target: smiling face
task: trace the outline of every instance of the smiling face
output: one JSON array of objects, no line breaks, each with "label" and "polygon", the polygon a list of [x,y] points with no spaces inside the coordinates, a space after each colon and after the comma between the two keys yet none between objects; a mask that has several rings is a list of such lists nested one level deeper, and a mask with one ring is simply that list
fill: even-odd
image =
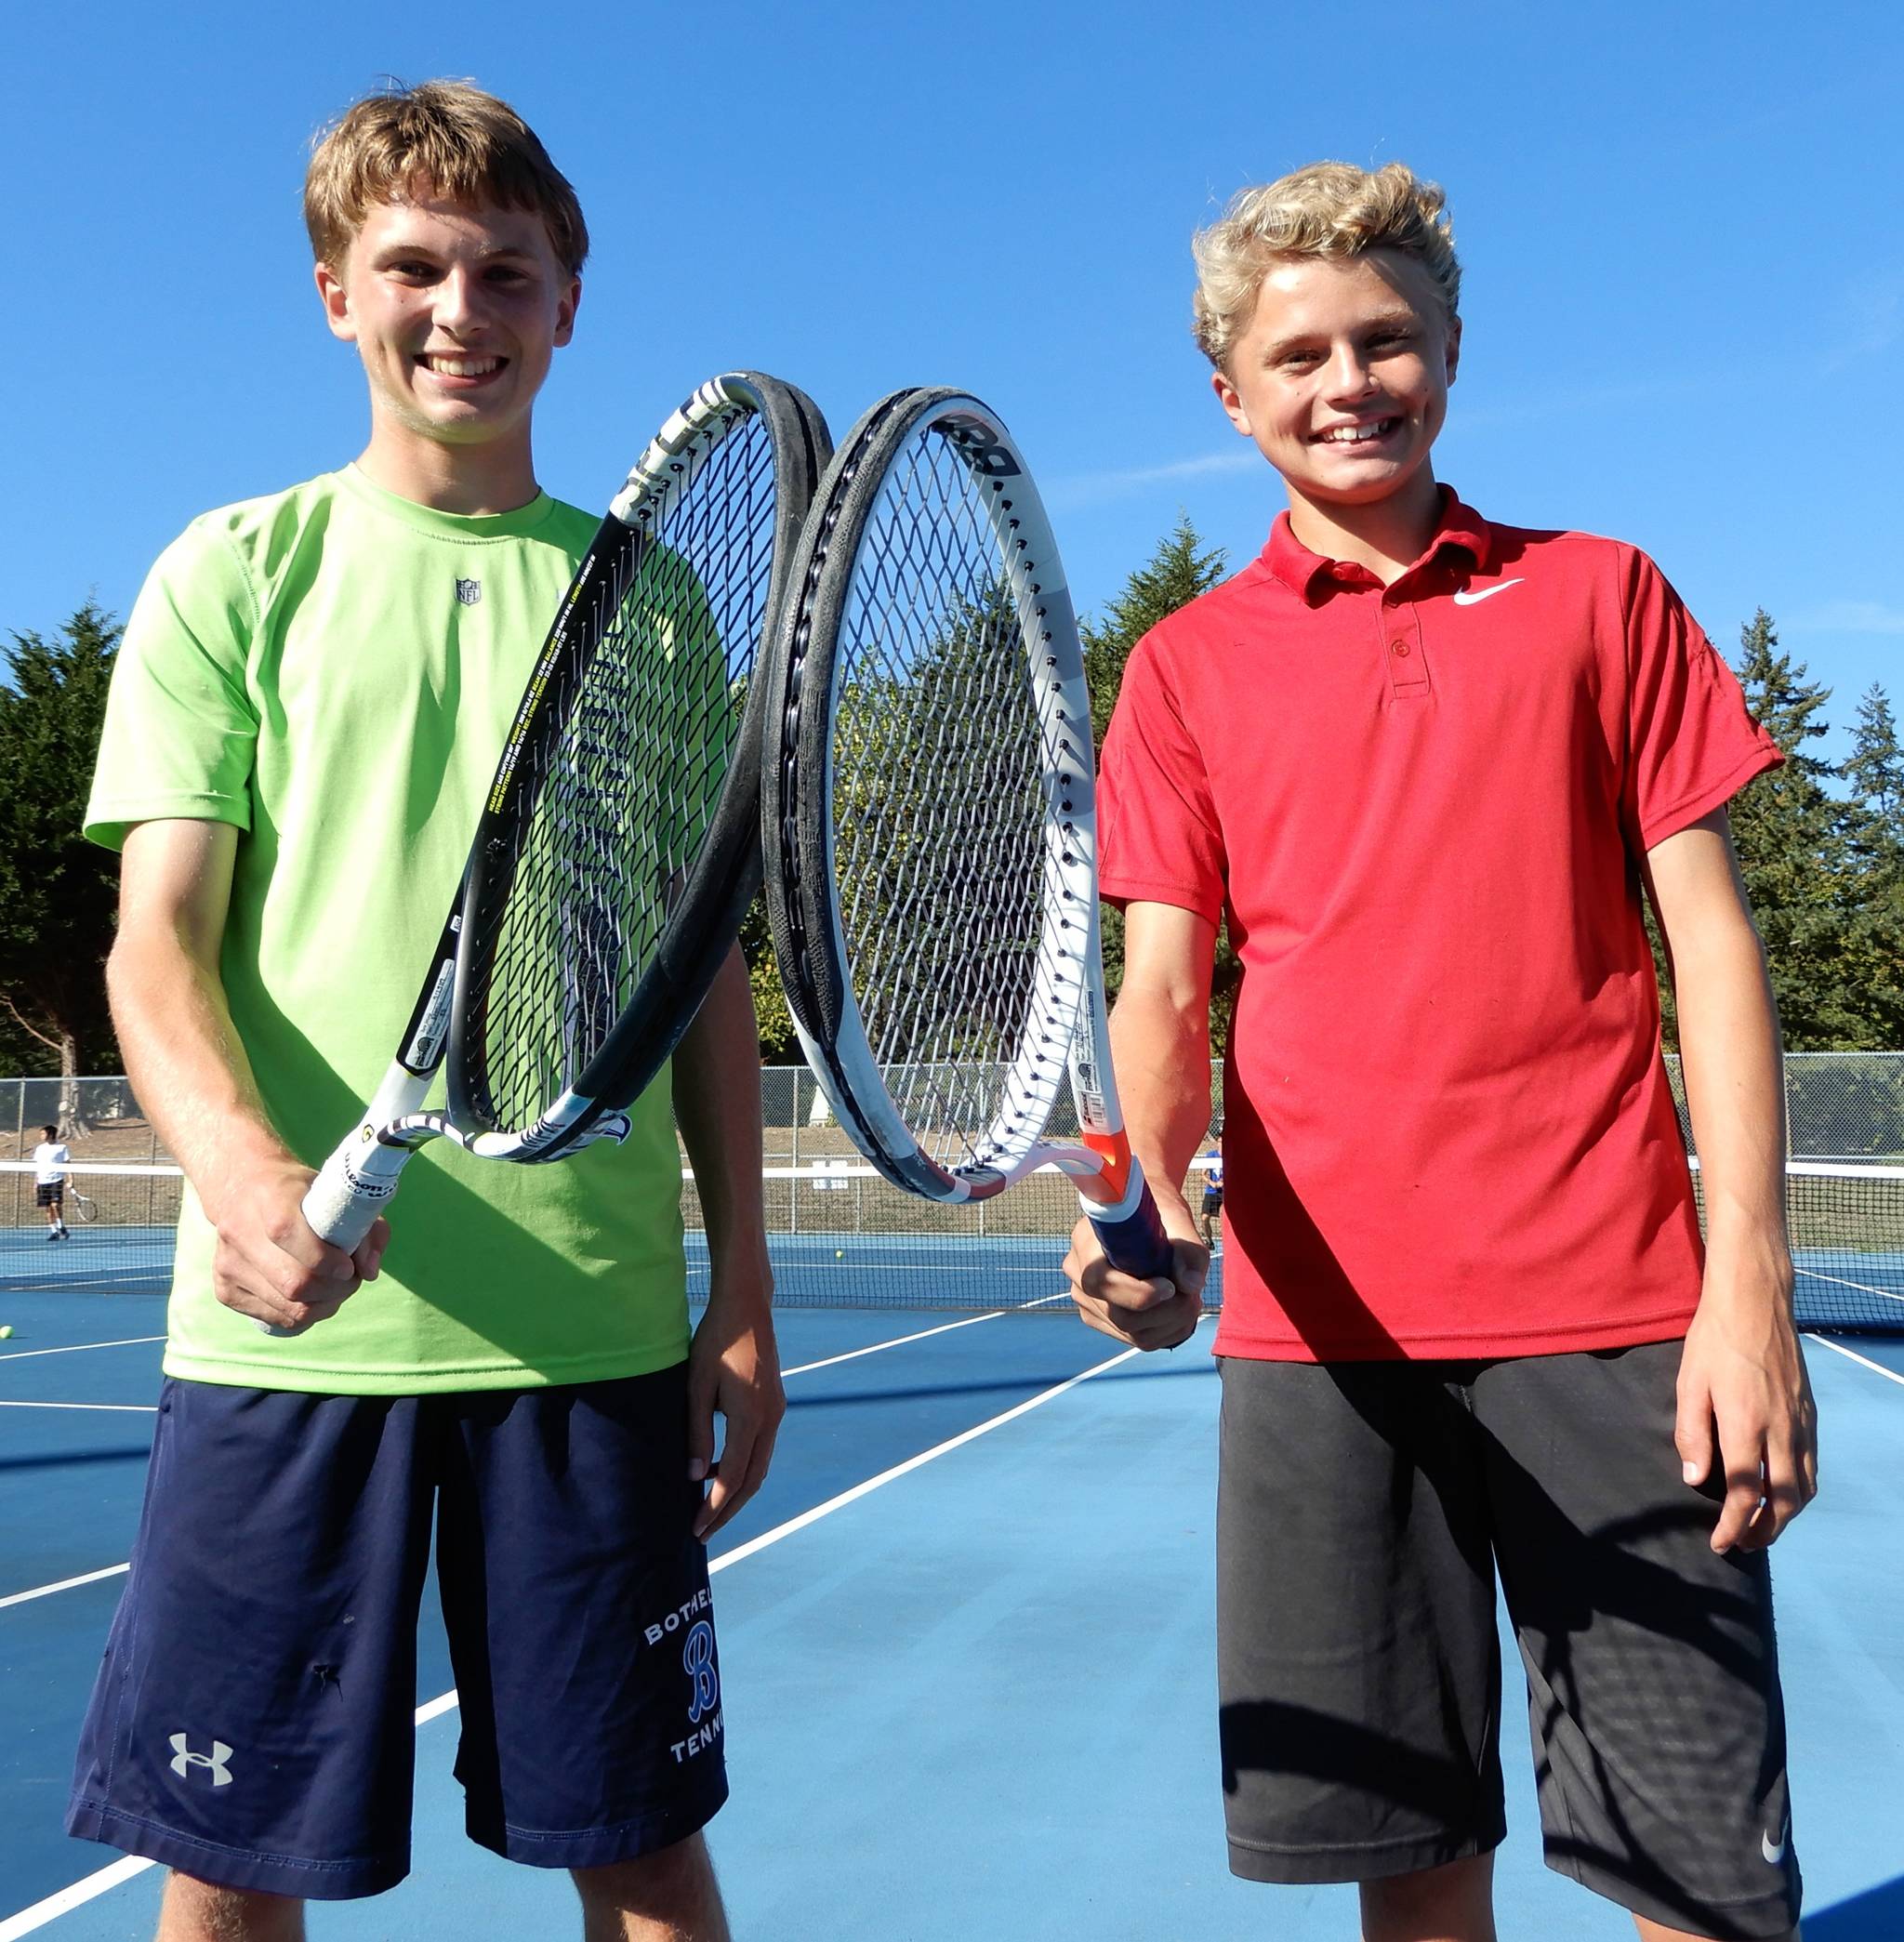
[{"label": "smiling face", "polygon": [[316,279],[332,333],[357,346],[369,382],[373,410],[373,449],[517,446],[526,463],[531,412],[555,349],[569,342],[580,293],[579,279],[562,271],[541,217],[533,211],[470,205],[442,198],[421,186],[412,199],[373,205],[338,265],[317,264]]},{"label": "smiling face", "polygon": [[1446,416],[1448,388],[1456,375],[1460,323],[1448,318],[1431,278],[1419,262],[1396,251],[1377,249],[1345,259],[1301,257],[1277,260],[1264,277],[1248,326],[1236,337],[1213,381],[1220,401],[1237,430],[1251,439],[1298,498],[1343,512],[1433,487],[1429,452]]}]

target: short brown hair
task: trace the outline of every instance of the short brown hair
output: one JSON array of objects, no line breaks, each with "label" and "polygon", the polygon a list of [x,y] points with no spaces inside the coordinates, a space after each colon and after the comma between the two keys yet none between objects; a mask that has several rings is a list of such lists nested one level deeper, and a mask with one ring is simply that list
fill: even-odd
[{"label": "short brown hair", "polygon": [[400,84],[359,100],[324,132],[314,147],[304,188],[304,217],[316,258],[337,270],[372,205],[402,200],[419,178],[443,197],[465,203],[534,211],[542,217],[557,257],[571,276],[579,273],[589,248],[587,229],[575,190],[551,161],[537,136],[508,103],[465,81],[435,80],[410,86]]},{"label": "short brown hair", "polygon": [[1372,172],[1344,163],[1324,162],[1304,166],[1271,183],[1239,191],[1220,219],[1192,239],[1199,280],[1194,301],[1193,331],[1199,347],[1219,369],[1249,320],[1265,275],[1278,258],[1313,257],[1346,259],[1374,248],[1390,248],[1421,261],[1435,286],[1450,322],[1457,316],[1461,275],[1443,191],[1397,162]]}]

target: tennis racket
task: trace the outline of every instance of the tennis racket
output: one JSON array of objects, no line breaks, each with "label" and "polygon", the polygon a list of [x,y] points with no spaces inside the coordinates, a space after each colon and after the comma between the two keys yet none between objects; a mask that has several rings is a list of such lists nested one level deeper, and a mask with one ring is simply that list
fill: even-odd
[{"label": "tennis racket", "polygon": [[[596,1139],[627,1137],[628,1106],[674,1049],[713,981],[759,883],[759,778],[764,697],[754,668],[790,569],[794,542],[831,445],[823,416],[802,393],[774,379],[744,371],[710,379],[667,421],[628,475],[576,572],[533,670],[484,802],[463,879],[392,1063],[352,1130],[324,1163],[303,1202],[304,1218],[324,1240],[354,1250],[393,1193],[410,1156],[440,1136],[483,1158],[534,1164],[560,1159]],[[422,1110],[435,1075],[446,1063],[446,1109]]]},{"label": "tennis racket", "polygon": [[[839,1120],[864,1155],[895,1186],[939,1202],[984,1201],[1046,1164],[1071,1175],[1113,1265],[1142,1277],[1169,1276],[1171,1248],[1123,1130],[1109,1052],[1097,912],[1092,728],[1075,617],[1051,529],[1025,463],[1002,423],[979,401],[952,390],[915,388],[889,395],[860,421],[831,464],[810,515],[766,673],[769,748],[762,799],[767,907],[781,973],[800,1042]],[[1047,1136],[1067,1078],[1079,1137]]]},{"label": "tennis racket", "polygon": [[98,1211],[95,1200],[69,1182],[66,1191],[66,1198],[72,1207],[73,1219],[81,1224],[88,1223],[94,1221]]}]

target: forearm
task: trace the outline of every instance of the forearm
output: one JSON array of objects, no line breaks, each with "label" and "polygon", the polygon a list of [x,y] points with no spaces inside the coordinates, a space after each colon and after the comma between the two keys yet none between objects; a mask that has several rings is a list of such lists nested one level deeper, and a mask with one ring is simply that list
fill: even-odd
[{"label": "forearm", "polygon": [[694,1021],[673,1053],[672,1089],[675,1117],[695,1177],[708,1241],[714,1286],[750,1285],[770,1288],[762,1203],[762,1147],[758,1031],[745,959],[737,946],[730,953]]},{"label": "forearm", "polygon": [[1120,1103],[1132,1149],[1172,1230],[1187,1235],[1196,1232],[1181,1188],[1193,1159],[1208,1137],[1210,1116],[1208,997],[1127,982],[1110,1018],[1110,1030]]},{"label": "forearm", "polygon": [[176,1156],[211,1219],[218,1222],[234,1182],[263,1165],[297,1164],[270,1122],[217,972],[176,932],[146,927],[121,932],[106,969],[113,1021],[136,1095],[170,1152]]},{"label": "forearm", "polygon": [[1783,1081],[1775,1003],[1758,939],[1742,908],[1734,920],[1708,922],[1674,948],[1673,966],[1683,1072],[1706,1210],[1709,1288],[1752,1287],[1775,1299],[1789,1301],[1792,1275],[1785,1214]]}]

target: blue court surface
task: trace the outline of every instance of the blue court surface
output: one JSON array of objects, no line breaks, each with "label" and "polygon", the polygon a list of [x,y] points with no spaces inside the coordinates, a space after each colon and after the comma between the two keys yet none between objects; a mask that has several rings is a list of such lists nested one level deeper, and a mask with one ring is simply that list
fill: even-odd
[{"label": "blue court surface", "polygon": [[[714,1551],[733,1801],[709,1831],[736,1935],[760,1938],[1109,1938],[1348,1937],[1357,1933],[1353,1889],[1262,1889],[1225,1872],[1211,1665],[1216,1381],[1208,1321],[1193,1344],[1169,1356],[1128,1356],[1063,1315],[788,1310],[780,1323],[791,1407],[769,1486]],[[40,1288],[16,1281],[0,1303],[0,1941],[100,1942],[152,1935],[162,1872],[64,1836],[60,1826],[75,1737],[134,1530],[157,1381],[162,1304],[153,1293],[86,1293],[51,1272]],[[1849,1338],[1809,1349],[1823,1425],[1824,1493],[1777,1550],[1798,1843],[1807,1878],[1809,1942],[1904,1937],[1904,1575],[1897,1530],[1904,1464],[1904,1341]],[[558,1937],[580,1933],[565,1878],[505,1864],[465,1841],[452,1764],[458,1724],[434,1615],[424,1621],[414,1874],[388,1896],[311,1908],[311,1934],[337,1937]],[[1626,1916],[1542,1868],[1518,1689],[1507,1698],[1511,1835],[1497,1862],[1501,1934],[1556,1942],[1632,1935]]]}]

